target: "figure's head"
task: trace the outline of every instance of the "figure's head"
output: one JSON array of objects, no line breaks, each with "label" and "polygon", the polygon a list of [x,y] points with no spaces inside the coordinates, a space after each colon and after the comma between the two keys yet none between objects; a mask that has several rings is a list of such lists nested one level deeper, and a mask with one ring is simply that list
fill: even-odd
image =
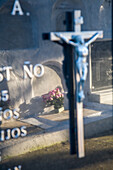
[{"label": "figure's head", "polygon": [[83,40],[82,36],[79,35],[75,36],[76,35],[72,36],[72,41],[73,39],[75,43],[85,44],[84,43],[84,38]]}]

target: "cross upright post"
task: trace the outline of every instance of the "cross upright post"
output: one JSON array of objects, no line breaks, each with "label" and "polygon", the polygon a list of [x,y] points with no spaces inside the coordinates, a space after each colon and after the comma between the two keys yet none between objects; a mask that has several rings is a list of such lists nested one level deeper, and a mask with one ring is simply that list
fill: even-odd
[{"label": "cross upright post", "polygon": [[[76,61],[75,64],[75,78],[76,94],[75,92],[76,96],[75,106],[76,108],[76,128],[77,144],[77,154],[79,158],[81,158],[85,156],[84,143],[84,131],[83,116],[83,102],[79,102],[77,101],[78,95],[78,86],[80,79],[79,74],[78,76]],[[81,11],[79,10],[75,11],[74,12],[74,28],[75,32],[79,32],[80,34],[81,30],[81,24],[83,24],[83,17],[81,15]],[[77,61],[77,57],[75,53],[76,59]]]},{"label": "cross upright post", "polygon": [[[70,143],[70,147],[71,153],[76,153],[76,151],[79,158],[84,157],[85,153],[84,148],[84,135],[83,118],[83,102],[78,103],[77,101],[78,91],[79,76],[77,70],[76,62],[75,61],[75,65],[71,64],[70,69],[72,76],[70,76],[70,82],[73,83],[73,88],[75,87],[76,88],[72,90],[73,89],[67,89],[69,90],[71,94],[71,98],[69,98],[70,110]],[[81,15],[81,11],[79,10],[75,10],[73,13],[73,31],[80,34],[81,32],[81,24],[83,24],[83,17]],[[74,75],[75,79],[74,80],[76,82],[73,82],[73,72],[72,70],[74,70]],[[72,60],[74,62],[72,54],[71,55],[70,60]],[[72,129],[75,127],[76,127],[76,131]],[[75,95],[73,98],[73,90]],[[75,143],[76,147],[73,146]],[[76,133],[76,138],[75,135],[75,131]],[[76,56],[77,57],[75,53],[74,56]],[[77,59],[78,58],[74,59],[77,60]],[[74,98],[75,100],[72,99]]]},{"label": "cross upright post", "polygon": [[[44,35],[47,37],[44,39],[48,39],[52,41],[59,41],[60,39],[67,43],[67,44],[71,45],[75,47],[75,52],[74,61],[72,56],[71,54],[70,61],[75,63],[75,68],[73,64],[70,65],[72,66],[68,68],[70,69],[69,73],[72,73],[72,75],[68,74],[70,75],[69,81],[68,92],[70,95],[69,99],[70,121],[69,119],[70,125],[70,144],[71,154],[75,154],[76,150],[75,148],[77,148],[77,153],[78,157],[81,158],[85,156],[84,145],[84,134],[83,115],[83,100],[79,100],[78,98],[82,96],[83,98],[84,94],[82,89],[80,92],[80,88],[84,86],[84,82],[86,79],[87,70],[86,67],[87,63],[84,64],[84,55],[86,59],[86,52],[88,56],[88,48],[87,50],[88,45],[94,41],[98,38],[102,38],[103,36],[103,31],[81,31],[81,24],[83,24],[83,18],[81,15],[81,11],[79,10],[75,10],[73,14],[73,23],[74,21],[73,27],[74,31],[64,32],[59,32],[61,33],[55,32],[49,32],[51,33]],[[80,35],[79,39],[78,44],[72,41],[71,42],[73,35],[76,39],[78,35],[79,37]],[[76,134],[77,140],[76,145],[77,147],[74,147],[75,139],[75,129],[74,131],[75,125],[75,119],[76,121]],[[75,95],[73,96],[74,87],[73,76],[73,72],[74,72],[75,82],[75,91],[76,97]],[[84,39],[90,39],[88,42],[84,43],[83,42]],[[84,75],[81,76],[81,73],[84,69],[85,67]],[[82,63],[83,70],[78,70],[81,68],[79,68]],[[74,111],[76,107],[76,115],[74,118]],[[73,99],[76,98],[74,106],[73,103]],[[78,56],[77,57],[77,52],[80,55]],[[77,45],[77,49],[76,51],[76,47]],[[81,55],[81,51],[82,49],[82,53]],[[72,93],[72,97],[71,95]],[[76,116],[76,120],[75,118]]]},{"label": "cross upright post", "polygon": [[[75,106],[76,110],[75,115],[76,113],[75,117],[76,123],[75,121],[76,125],[76,142],[77,154],[79,158],[81,158],[85,156],[84,143],[84,131],[83,116],[83,102],[78,103],[77,99],[78,97],[78,84],[80,80],[77,70],[77,66],[75,61],[75,69],[74,67],[75,73],[75,89],[76,87],[75,92],[76,90],[75,94],[76,96],[75,99],[76,97]],[[80,34],[81,30],[81,24],[83,24],[83,17],[81,15],[81,11],[79,10],[75,10],[73,16],[74,14],[74,30],[75,32],[79,32]],[[77,60],[77,56],[78,55],[74,54],[76,59],[74,60]]]}]

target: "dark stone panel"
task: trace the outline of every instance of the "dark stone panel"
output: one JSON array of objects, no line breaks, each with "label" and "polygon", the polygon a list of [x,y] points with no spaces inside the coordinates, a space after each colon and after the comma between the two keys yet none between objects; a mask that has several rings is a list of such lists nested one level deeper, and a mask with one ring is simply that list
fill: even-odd
[{"label": "dark stone panel", "polygon": [[[38,45],[35,42],[35,36],[33,31],[34,29],[34,20],[32,20],[32,16],[26,16],[27,12],[31,12],[32,8],[30,8],[30,7],[27,3],[19,1],[24,15],[21,16],[17,14],[13,16],[14,15],[11,15],[12,8],[13,10],[14,1],[9,1],[4,5],[3,6],[0,11],[0,50],[21,49],[32,48]],[[23,11],[23,7],[26,6],[28,11],[25,10],[25,7]],[[36,30],[38,31],[37,28]]]},{"label": "dark stone panel", "polygon": [[0,0],[0,7],[1,7],[9,0]]},{"label": "dark stone panel", "polygon": [[112,79],[113,81],[112,74],[112,54],[111,41],[99,41],[92,44],[92,50],[91,54],[92,60],[92,90],[98,90],[107,89],[111,87],[112,85]]}]

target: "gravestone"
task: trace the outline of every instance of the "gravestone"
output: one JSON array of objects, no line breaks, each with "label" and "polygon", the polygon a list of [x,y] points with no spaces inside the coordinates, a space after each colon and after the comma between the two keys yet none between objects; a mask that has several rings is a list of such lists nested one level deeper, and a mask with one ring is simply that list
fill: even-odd
[{"label": "gravestone", "polygon": [[113,75],[112,68],[112,42],[110,39],[106,39],[106,40],[94,42],[91,47],[91,60],[90,65],[91,63],[90,70],[91,73],[90,78],[90,92],[88,92],[88,100],[90,101],[99,103],[112,105],[112,94],[113,96],[112,84],[113,80],[112,75]]},{"label": "gravestone", "polygon": [[91,58],[92,64],[92,91],[102,90],[106,89],[110,89],[112,86],[112,49],[112,45],[110,40],[106,41],[102,41],[94,42],[91,47],[91,52],[92,60]]}]

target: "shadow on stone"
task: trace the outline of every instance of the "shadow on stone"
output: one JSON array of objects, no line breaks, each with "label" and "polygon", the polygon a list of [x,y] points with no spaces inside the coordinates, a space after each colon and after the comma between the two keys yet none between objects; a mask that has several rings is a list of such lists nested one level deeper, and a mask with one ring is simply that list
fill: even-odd
[{"label": "shadow on stone", "polygon": [[50,114],[54,112],[54,107],[52,106],[46,107],[45,103],[43,101],[42,97],[38,96],[36,97],[31,99],[29,104],[27,104],[24,102],[25,103],[21,104],[19,108],[20,108],[20,112],[21,118],[38,117],[37,116],[45,114]]}]

